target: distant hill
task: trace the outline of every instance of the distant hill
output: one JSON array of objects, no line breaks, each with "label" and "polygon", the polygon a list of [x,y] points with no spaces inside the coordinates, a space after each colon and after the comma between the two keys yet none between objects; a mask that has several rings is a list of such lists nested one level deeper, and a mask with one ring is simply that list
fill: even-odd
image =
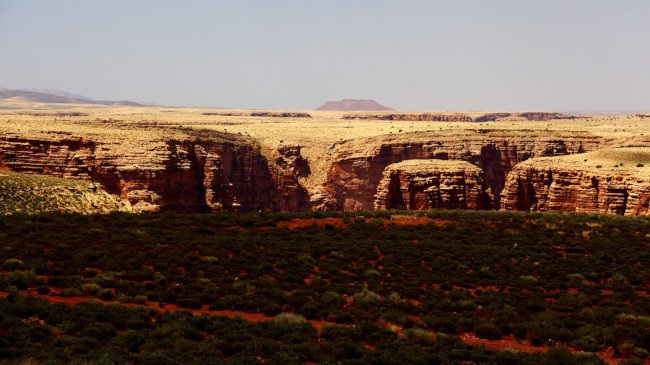
[{"label": "distant hill", "polygon": [[34,92],[64,97],[89,101],[93,101],[93,99],[85,96],[64,91],[56,89],[38,88],[20,88],[15,91],[21,91]]},{"label": "distant hill", "polygon": [[315,110],[332,111],[388,111],[393,109],[382,105],[373,100],[357,99],[346,99],[339,101],[328,101]]},{"label": "distant hill", "polygon": [[[65,92],[59,90],[43,89],[28,89],[16,90],[0,88],[0,100],[4,100],[9,99],[27,102],[44,103],[75,104],[92,104],[103,105],[126,106],[144,106],[146,105],[126,100],[112,101],[93,100],[86,97]],[[28,91],[30,90],[42,90],[40,91]]]}]

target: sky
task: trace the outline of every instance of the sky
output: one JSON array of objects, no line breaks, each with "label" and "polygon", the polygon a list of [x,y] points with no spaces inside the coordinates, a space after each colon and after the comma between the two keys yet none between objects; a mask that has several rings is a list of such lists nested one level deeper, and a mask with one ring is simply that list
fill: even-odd
[{"label": "sky", "polygon": [[0,88],[54,88],[103,100],[127,100],[159,103],[164,105],[264,109],[314,109],[327,100],[372,99],[399,110],[533,110],[560,111],[650,111],[650,0],[317,0],[122,0],[100,1],[74,0],[0,0]]}]

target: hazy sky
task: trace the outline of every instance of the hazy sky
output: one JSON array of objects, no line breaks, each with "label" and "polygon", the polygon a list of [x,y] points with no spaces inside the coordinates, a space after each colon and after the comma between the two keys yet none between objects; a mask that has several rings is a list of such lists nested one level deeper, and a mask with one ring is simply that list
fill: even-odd
[{"label": "hazy sky", "polygon": [[0,88],[55,88],[105,100],[124,99],[170,105],[248,108],[313,109],[326,100],[365,97],[402,110],[531,110],[581,111],[650,110],[650,0],[258,0],[204,1],[118,0],[105,1],[69,0],[0,0]]}]

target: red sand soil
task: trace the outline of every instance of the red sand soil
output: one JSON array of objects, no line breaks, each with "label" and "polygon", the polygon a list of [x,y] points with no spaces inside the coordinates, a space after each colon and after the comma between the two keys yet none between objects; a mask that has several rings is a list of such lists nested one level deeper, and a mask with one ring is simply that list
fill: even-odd
[{"label": "red sand soil", "polygon": [[[328,224],[339,228],[346,227],[347,225],[342,218],[304,218],[302,219],[295,219],[287,221],[278,222],[276,226],[277,228],[286,227],[291,229],[308,227],[315,224],[320,227],[322,227]],[[426,217],[398,216],[394,216],[389,219],[382,219],[385,226],[393,225],[406,226],[414,226],[423,225],[429,223],[433,223],[437,225],[444,225],[452,222],[449,220],[437,220]],[[368,219],[365,221],[370,221],[373,219]]]},{"label": "red sand soil", "polygon": [[321,219],[313,218],[306,218],[304,219],[294,219],[287,221],[282,221],[277,223],[276,227],[279,228],[286,227],[290,229],[302,228],[310,226],[315,224],[321,228],[327,224],[340,228],[346,226],[342,218],[325,218]]}]

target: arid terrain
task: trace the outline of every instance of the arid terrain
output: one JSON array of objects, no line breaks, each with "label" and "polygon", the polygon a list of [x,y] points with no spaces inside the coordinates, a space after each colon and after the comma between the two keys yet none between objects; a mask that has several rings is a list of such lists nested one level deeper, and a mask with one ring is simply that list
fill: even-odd
[{"label": "arid terrain", "polygon": [[[408,197],[407,209],[450,207],[467,209],[550,210],[615,213],[629,215],[650,215],[650,185],[647,180],[650,169],[650,119],[642,115],[577,115],[535,112],[403,112],[259,111],[171,108],[115,107],[78,105],[32,104],[10,105],[0,112],[0,169],[98,182],[108,192],[128,201],[136,212],[154,212],[172,210],[182,212],[204,212],[266,210],[290,212],[312,210],[359,210],[390,209],[398,206],[381,202],[401,200],[395,194]],[[409,162],[409,174],[402,174],[399,187],[391,187],[386,175],[394,164],[411,160],[424,160]],[[436,164],[438,173],[455,178],[420,178],[431,165],[426,160],[460,160],[475,166],[451,164]],[[469,203],[443,204],[448,201]],[[585,153],[584,157],[568,157]]]}]

